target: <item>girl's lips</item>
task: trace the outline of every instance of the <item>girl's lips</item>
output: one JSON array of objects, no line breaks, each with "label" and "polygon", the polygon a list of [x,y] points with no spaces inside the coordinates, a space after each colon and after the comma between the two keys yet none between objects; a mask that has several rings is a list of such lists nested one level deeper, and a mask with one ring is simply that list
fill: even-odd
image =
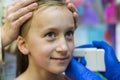
[{"label": "girl's lips", "polygon": [[60,63],[64,64],[63,63],[65,64],[67,64],[65,63],[69,61],[69,57],[51,57],[50,59],[56,62]]},{"label": "girl's lips", "polygon": [[60,60],[64,60],[68,59],[68,57],[62,58],[56,58],[52,57],[49,59]]}]

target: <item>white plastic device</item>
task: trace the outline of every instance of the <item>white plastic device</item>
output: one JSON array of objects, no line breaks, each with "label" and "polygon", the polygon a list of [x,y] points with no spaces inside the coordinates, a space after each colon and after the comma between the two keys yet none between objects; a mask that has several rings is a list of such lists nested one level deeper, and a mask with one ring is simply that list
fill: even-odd
[{"label": "white plastic device", "polygon": [[85,59],[87,63],[86,67],[92,71],[99,71],[104,72],[105,70],[104,56],[104,50],[103,49],[91,48],[78,48],[74,50],[73,56],[78,58],[85,57]]}]

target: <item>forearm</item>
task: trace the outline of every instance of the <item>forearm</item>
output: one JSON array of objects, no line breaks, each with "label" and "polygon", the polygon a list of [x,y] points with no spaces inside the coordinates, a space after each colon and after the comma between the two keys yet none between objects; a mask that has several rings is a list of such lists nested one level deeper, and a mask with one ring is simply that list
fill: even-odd
[{"label": "forearm", "polygon": [[1,29],[1,38],[2,48],[3,48],[12,42],[10,40],[9,37],[9,36],[6,32],[3,26]]}]

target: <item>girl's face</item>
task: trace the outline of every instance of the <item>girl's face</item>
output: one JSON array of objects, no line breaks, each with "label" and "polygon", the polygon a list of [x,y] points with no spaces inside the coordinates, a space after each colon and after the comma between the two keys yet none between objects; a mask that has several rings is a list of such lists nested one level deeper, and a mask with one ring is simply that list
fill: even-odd
[{"label": "girl's face", "polygon": [[25,39],[25,43],[24,41],[23,45],[26,45],[27,53],[23,51],[23,53],[24,53],[28,54],[29,58],[29,66],[34,66],[32,67],[37,68],[37,70],[54,73],[57,74],[63,72],[67,67],[69,63],[72,56],[73,51],[74,47],[74,41],[73,37],[74,31],[74,20],[71,12],[64,6],[59,6],[55,7],[50,7],[39,13],[40,12],[36,12],[34,16],[32,21],[31,26]]}]

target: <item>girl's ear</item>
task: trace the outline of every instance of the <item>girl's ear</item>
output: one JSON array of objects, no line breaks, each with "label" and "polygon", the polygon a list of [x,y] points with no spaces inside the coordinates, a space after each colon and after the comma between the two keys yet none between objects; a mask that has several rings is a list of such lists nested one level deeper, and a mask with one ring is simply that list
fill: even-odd
[{"label": "girl's ear", "polygon": [[19,36],[18,36],[17,40],[17,44],[18,48],[24,55],[28,55],[29,53],[28,45],[27,45],[26,41],[23,37]]}]

